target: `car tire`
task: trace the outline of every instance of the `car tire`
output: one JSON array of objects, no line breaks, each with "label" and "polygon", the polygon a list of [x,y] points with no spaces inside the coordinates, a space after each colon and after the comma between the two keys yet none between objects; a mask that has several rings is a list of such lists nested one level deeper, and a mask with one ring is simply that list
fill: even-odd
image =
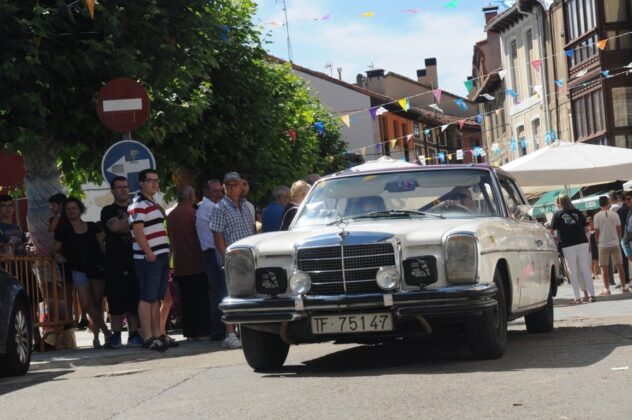
[{"label": "car tire", "polygon": [[546,305],[540,309],[527,315],[524,316],[527,331],[530,333],[547,333],[552,331],[554,326],[554,306],[552,289],[551,291],[550,289]]},{"label": "car tire", "polygon": [[29,369],[32,351],[32,325],[28,310],[28,306],[23,298],[19,297],[15,301],[9,322],[9,326],[7,338],[7,351],[5,355],[0,358],[0,376],[16,376],[25,374]]},{"label": "car tire", "polygon": [[506,352],[507,338],[507,310],[505,294],[501,275],[497,271],[494,276],[494,282],[497,288],[496,297],[498,304],[492,311],[485,311],[481,316],[469,321],[467,330],[470,348],[473,355],[479,359],[495,359],[500,357]]},{"label": "car tire", "polygon": [[270,333],[257,330],[242,326],[241,337],[243,350],[247,363],[256,371],[268,371],[278,369],[284,365],[289,349],[289,345],[277,334]]}]

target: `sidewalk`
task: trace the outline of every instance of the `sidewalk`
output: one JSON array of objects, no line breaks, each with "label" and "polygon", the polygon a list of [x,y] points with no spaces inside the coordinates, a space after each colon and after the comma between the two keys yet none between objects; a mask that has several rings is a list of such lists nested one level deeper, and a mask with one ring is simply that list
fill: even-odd
[{"label": "sidewalk", "polygon": [[[48,369],[71,368],[76,365],[84,366],[97,364],[102,365],[134,360],[143,360],[166,357],[177,357],[194,354],[223,350],[221,343],[213,342],[209,340],[191,341],[186,340],[180,333],[170,333],[169,335],[180,343],[180,347],[170,348],[163,353],[142,348],[127,348],[125,345],[127,341],[127,332],[122,333],[123,348],[117,349],[104,348],[95,350],[92,345],[93,335],[90,330],[78,331],[74,333],[78,349],[72,350],[51,350],[43,352],[33,352],[32,357],[30,371],[35,371]],[[102,345],[104,340],[101,333],[100,339]]]}]

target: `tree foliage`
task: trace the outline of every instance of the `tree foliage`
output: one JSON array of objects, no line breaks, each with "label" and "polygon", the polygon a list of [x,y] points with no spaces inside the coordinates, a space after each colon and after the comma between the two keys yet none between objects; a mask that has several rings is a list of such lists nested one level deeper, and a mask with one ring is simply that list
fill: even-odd
[{"label": "tree foliage", "polygon": [[[289,183],[312,172],[329,172],[341,168],[344,145],[339,140],[337,123],[308,92],[302,81],[291,73],[289,66],[271,63],[263,49],[260,30],[250,22],[255,6],[252,1],[214,0],[104,0],[96,3],[94,21],[83,1],[38,0],[0,0],[0,35],[3,58],[0,68],[0,142],[26,155],[37,153],[43,148],[59,149],[58,160],[66,184],[74,188],[87,180],[99,180],[101,158],[106,149],[121,138],[100,124],[95,112],[97,92],[109,80],[123,76],[135,79],[147,88],[151,101],[150,120],[132,136],[152,148],[162,179],[170,180],[178,167],[186,167],[207,177],[219,177],[227,170],[243,171],[251,182],[253,198],[260,201],[277,183]],[[314,127],[314,122],[322,122],[326,132],[320,134]],[[289,137],[288,130],[296,131],[296,142]]]}]

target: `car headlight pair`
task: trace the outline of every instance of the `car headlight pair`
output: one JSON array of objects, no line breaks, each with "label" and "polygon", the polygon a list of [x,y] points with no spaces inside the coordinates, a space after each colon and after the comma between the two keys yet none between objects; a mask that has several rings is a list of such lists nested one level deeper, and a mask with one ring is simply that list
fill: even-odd
[{"label": "car headlight pair", "polygon": [[478,278],[478,246],[476,236],[469,234],[452,234],[446,240],[444,249],[445,255],[447,281],[451,284],[459,285],[476,283]]}]

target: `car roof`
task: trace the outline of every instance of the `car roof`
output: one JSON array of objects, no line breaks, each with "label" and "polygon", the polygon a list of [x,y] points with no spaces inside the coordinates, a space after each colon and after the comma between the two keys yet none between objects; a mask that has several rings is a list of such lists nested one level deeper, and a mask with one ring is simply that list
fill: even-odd
[{"label": "car roof", "polygon": [[416,167],[394,167],[392,168],[384,167],[377,169],[369,169],[365,171],[355,171],[350,168],[323,177],[321,180],[362,175],[389,173],[400,173],[426,171],[447,170],[472,169],[479,169],[498,172],[508,176],[503,170],[499,168],[486,163],[472,163],[468,164],[433,165],[420,165]]}]

